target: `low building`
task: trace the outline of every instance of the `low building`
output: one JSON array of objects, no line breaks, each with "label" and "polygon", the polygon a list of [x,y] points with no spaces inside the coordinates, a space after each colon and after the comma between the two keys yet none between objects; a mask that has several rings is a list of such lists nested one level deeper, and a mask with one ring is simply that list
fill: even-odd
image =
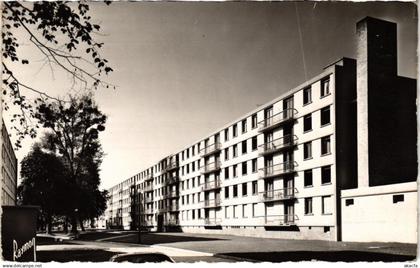
[{"label": "low building", "polygon": [[[179,151],[172,154],[145,170],[109,189],[111,197],[106,214],[108,227],[130,229],[139,227],[157,231],[178,230],[189,232],[222,233],[276,238],[337,240],[350,239],[347,233],[366,224],[374,228],[375,217],[366,217],[358,225],[353,221],[346,221],[345,217],[356,218],[366,210],[383,209],[370,199],[359,200],[370,203],[350,212],[347,202],[348,197],[363,196],[357,189],[369,192],[392,194],[393,187],[380,185],[408,184],[415,191],[412,186],[417,177],[416,126],[416,80],[397,75],[396,24],[368,17],[357,23],[357,59],[343,58],[325,67],[318,75]],[[413,213],[413,194],[409,194],[409,202],[398,204],[402,212]],[[410,219],[410,225],[416,224],[413,214]]]}]

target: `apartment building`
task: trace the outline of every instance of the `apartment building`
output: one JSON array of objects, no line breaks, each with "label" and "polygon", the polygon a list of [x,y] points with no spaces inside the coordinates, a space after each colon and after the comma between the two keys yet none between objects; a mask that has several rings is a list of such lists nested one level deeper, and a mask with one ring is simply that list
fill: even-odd
[{"label": "apartment building", "polygon": [[2,133],[2,145],[1,151],[2,155],[1,159],[2,163],[1,168],[1,174],[2,178],[1,187],[2,190],[1,205],[16,205],[17,185],[17,159],[14,152],[6,127],[3,120],[1,129]]},{"label": "apartment building", "polygon": [[[377,184],[395,184],[416,181],[416,160],[415,79],[398,77],[396,67],[396,24],[372,18],[365,18],[357,24],[358,59],[343,58],[325,67],[320,74],[304,83],[219,129],[110,189],[111,196],[107,211],[107,225],[111,228],[141,228],[160,231],[177,230],[188,232],[223,233],[268,237],[304,239],[341,240],[343,235],[342,224],[342,190],[356,189],[370,180]],[[393,129],[397,125],[401,127],[409,126],[407,130],[396,133]],[[403,170],[391,161],[404,165]],[[390,121],[382,124],[384,115]],[[382,155],[381,148],[388,151]]]}]

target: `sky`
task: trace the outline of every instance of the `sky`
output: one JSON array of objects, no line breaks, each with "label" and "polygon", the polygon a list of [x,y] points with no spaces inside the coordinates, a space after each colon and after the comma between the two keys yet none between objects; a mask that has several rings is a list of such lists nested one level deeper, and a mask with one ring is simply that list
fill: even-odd
[{"label": "sky", "polygon": [[[93,21],[100,23],[103,34],[96,37],[105,44],[101,53],[109,62],[114,71],[107,79],[118,88],[95,90],[95,98],[100,108],[108,117],[105,131],[100,136],[105,155],[101,168],[101,188],[107,189],[147,168],[171,153],[175,153],[224,125],[302,83],[321,72],[323,67],[342,57],[355,58],[355,23],[365,17],[370,16],[392,21],[398,23],[398,63],[399,75],[416,78],[417,19],[416,6],[411,3],[330,3],[312,2],[298,3],[272,2],[159,2],[117,2],[110,5],[90,2]],[[22,40],[21,53],[29,54],[36,59],[30,66],[18,66],[19,74],[25,82],[37,88],[42,88],[51,95],[65,95],[69,88],[69,79],[66,75],[42,66],[42,57],[26,42]],[[28,138],[16,153],[19,161],[28,153],[34,140]]]}]

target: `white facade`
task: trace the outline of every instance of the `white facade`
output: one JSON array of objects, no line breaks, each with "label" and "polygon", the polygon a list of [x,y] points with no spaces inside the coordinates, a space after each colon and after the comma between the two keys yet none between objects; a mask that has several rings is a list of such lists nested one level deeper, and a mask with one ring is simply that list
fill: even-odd
[{"label": "white facade", "polygon": [[342,215],[343,241],[372,242],[372,241],[383,242],[417,243],[418,234],[417,233],[418,222],[417,207],[418,203],[416,182],[405,183],[382,186],[369,187],[346,190],[342,190]]}]

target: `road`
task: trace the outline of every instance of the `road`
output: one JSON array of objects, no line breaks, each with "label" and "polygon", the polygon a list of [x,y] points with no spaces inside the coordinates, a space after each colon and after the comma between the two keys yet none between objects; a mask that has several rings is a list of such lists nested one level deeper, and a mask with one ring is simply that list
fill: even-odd
[{"label": "road", "polygon": [[[174,233],[143,233],[141,237],[142,245],[138,244],[138,234],[134,232],[118,231],[104,231],[102,232],[89,232],[81,235],[78,239],[70,242],[78,247],[85,247],[91,250],[98,250],[103,249],[114,252],[158,251],[163,252],[172,257],[177,261],[184,262],[204,261],[213,262],[251,261],[255,262],[264,261],[276,262],[291,261],[308,261],[312,260],[335,261],[405,261],[414,259],[416,255],[416,244],[388,243],[363,243],[335,242],[311,240],[289,240],[246,237],[226,235]],[[49,249],[44,247],[43,251]]]}]

